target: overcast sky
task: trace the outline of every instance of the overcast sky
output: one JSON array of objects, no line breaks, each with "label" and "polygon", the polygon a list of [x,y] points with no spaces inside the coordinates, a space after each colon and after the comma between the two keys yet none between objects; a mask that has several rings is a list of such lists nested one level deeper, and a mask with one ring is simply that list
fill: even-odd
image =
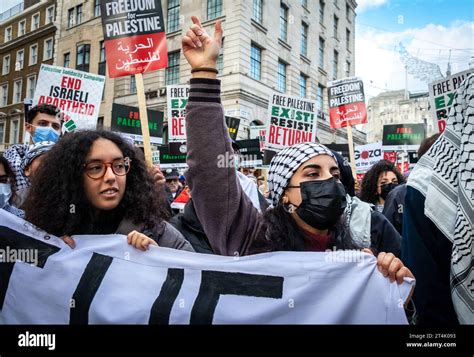
[{"label": "overcast sky", "polygon": [[[474,1],[469,0],[358,0],[356,23],[356,75],[362,78],[364,82],[366,95],[371,96],[376,95],[385,89],[390,90],[405,89],[405,76],[404,65],[400,58],[399,50],[401,42],[411,55],[421,60],[438,65],[443,75],[446,74],[447,66],[449,61],[453,74],[469,68],[469,63],[474,55]],[[428,85],[416,79],[414,75],[408,74],[408,91],[428,91]]]}]

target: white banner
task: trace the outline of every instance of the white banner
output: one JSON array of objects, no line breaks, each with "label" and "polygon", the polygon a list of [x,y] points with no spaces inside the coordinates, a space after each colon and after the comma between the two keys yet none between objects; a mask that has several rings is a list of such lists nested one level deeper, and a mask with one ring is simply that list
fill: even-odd
[{"label": "white banner", "polygon": [[368,171],[374,165],[378,162],[383,159],[382,141],[374,143],[363,145],[356,145],[354,153],[355,157],[356,165],[356,169],[357,173],[364,173]]},{"label": "white banner", "polygon": [[186,112],[186,106],[188,101],[190,86],[188,85],[167,85],[167,98],[168,130],[169,142],[185,142],[186,140],[185,122]]},{"label": "white banner", "polygon": [[7,324],[407,324],[403,306],[414,280],[398,285],[383,277],[376,267],[376,258],[363,252],[276,252],[243,257],[226,257],[194,253],[152,246],[145,253],[126,244],[126,237],[122,235],[90,236],[75,236],[76,248],[72,249],[64,244],[60,239],[45,233],[28,223],[0,209],[0,251],[2,256],[0,291],[0,321]]},{"label": "white banner", "polygon": [[65,119],[64,129],[70,132],[79,129],[96,129],[105,81],[105,76],[80,71],[72,69],[42,64],[38,78],[33,101],[33,105],[42,104],[52,104],[59,108],[63,114]]}]

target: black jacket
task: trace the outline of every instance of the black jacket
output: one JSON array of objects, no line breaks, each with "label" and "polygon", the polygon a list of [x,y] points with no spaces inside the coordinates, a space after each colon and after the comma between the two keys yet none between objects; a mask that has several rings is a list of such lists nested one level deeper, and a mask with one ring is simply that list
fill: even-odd
[{"label": "black jacket", "polygon": [[382,214],[388,219],[401,235],[402,234],[403,222],[403,213],[404,205],[406,190],[406,184],[401,184],[394,188],[388,195],[385,201],[383,210]]},{"label": "black jacket", "polygon": [[192,199],[191,198],[185,206],[184,212],[176,215],[170,219],[169,223],[175,227],[185,238],[192,246],[196,252],[210,254],[214,254],[202,226],[197,217]]}]

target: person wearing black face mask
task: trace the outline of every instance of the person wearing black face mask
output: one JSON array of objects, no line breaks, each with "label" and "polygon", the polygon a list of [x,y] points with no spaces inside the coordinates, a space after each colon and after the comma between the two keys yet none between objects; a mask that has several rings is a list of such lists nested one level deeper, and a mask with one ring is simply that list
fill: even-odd
[{"label": "person wearing black face mask", "polygon": [[392,162],[386,160],[382,160],[377,163],[365,174],[361,184],[360,199],[371,204],[375,205],[375,209],[379,212],[383,211],[385,200],[390,192],[394,188],[398,185],[405,182],[403,175],[398,171]]},{"label": "person wearing black face mask", "polygon": [[[186,130],[188,147],[187,163],[189,168],[186,175],[197,215],[214,253],[221,255],[236,256],[275,251],[322,251],[337,249],[355,249],[359,248],[353,241],[343,218],[345,193],[340,184],[340,171],[333,154],[327,147],[313,142],[300,143],[283,149],[271,161],[268,177],[268,186],[273,206],[262,213],[258,212],[241,188],[233,165],[222,165],[219,159],[233,154],[230,138],[225,124],[223,108],[220,101],[220,81],[216,79],[216,63],[222,40],[222,29],[220,21],[216,22],[214,36],[209,36],[197,18],[192,16],[193,23],[182,40],[183,53],[191,68],[190,93],[187,106]],[[378,267],[387,276],[401,284],[403,277],[412,277],[411,273],[394,254],[379,253]]]},{"label": "person wearing black face mask", "polygon": [[300,188],[302,200],[301,204],[297,207],[295,212],[304,222],[317,229],[324,230],[334,226],[340,218],[346,206],[346,193],[343,185],[333,177],[326,180],[318,181],[311,181],[303,182],[298,186],[289,186],[286,188]]}]

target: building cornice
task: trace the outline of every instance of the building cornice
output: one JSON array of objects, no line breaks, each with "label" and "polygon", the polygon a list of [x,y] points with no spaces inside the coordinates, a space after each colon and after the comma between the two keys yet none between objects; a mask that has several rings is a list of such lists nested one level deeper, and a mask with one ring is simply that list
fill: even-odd
[{"label": "building cornice", "polygon": [[34,42],[37,39],[43,37],[49,33],[54,34],[56,30],[54,23],[49,23],[51,24],[46,25],[39,29],[34,31],[31,31],[24,35],[6,43],[0,45],[0,53],[4,53],[23,45]]}]

